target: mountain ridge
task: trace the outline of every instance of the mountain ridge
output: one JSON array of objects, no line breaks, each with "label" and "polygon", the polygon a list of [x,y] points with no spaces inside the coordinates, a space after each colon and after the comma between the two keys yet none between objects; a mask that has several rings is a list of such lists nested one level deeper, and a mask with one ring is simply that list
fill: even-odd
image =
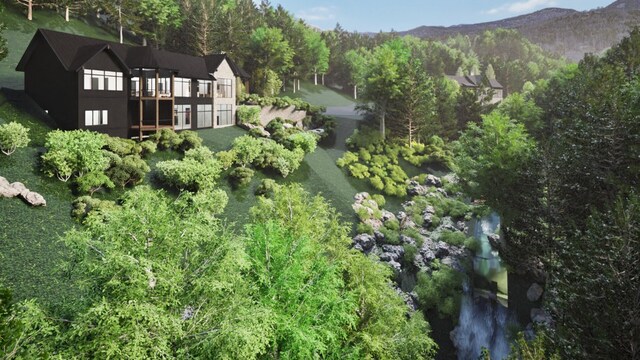
[{"label": "mountain ridge", "polygon": [[439,40],[459,34],[466,35],[474,35],[497,28],[513,29],[518,31],[531,41],[546,50],[571,60],[578,61],[587,53],[601,53],[622,39],[635,26],[640,25],[640,0],[617,0],[607,6],[585,11],[560,8],[546,8],[531,13],[494,21],[474,24],[464,24],[445,27],[441,26],[422,26],[405,31],[398,32],[399,35],[408,35]]}]

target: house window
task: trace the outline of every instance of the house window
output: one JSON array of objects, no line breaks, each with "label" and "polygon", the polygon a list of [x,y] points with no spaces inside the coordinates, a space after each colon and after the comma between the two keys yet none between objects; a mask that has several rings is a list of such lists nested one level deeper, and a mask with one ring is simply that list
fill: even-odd
[{"label": "house window", "polygon": [[212,105],[208,104],[206,105],[197,105],[197,122],[198,128],[212,127]]},{"label": "house window", "polygon": [[217,126],[220,126],[233,125],[232,109],[232,105],[230,104],[222,104],[218,106],[217,117]]},{"label": "house window", "polygon": [[84,69],[84,90],[94,90],[117,91],[123,91],[123,72],[106,71],[100,70]]},{"label": "house window", "polygon": [[140,78],[138,77],[133,77],[131,80],[131,96],[135,97],[139,97],[140,87]]},{"label": "house window", "polygon": [[155,97],[156,93],[155,94],[156,86],[156,79],[152,77],[148,78],[146,78],[145,87],[143,90],[143,96],[146,97]]},{"label": "house window", "polygon": [[162,78],[158,79],[158,92],[160,97],[171,97],[171,78]]},{"label": "house window", "polygon": [[221,98],[231,98],[232,96],[232,80],[230,79],[218,79],[217,82],[217,92],[216,97]]},{"label": "house window", "polygon": [[108,125],[108,110],[85,110],[85,126],[89,126]]},{"label": "house window", "polygon": [[212,97],[212,81],[210,80],[198,80],[198,92],[197,96],[200,97]]},{"label": "house window", "polygon": [[174,125],[175,129],[186,129],[191,128],[191,105],[175,105],[174,112]]},{"label": "house window", "polygon": [[191,97],[191,79],[183,78],[175,78],[174,80],[175,92],[175,96],[178,97]]}]

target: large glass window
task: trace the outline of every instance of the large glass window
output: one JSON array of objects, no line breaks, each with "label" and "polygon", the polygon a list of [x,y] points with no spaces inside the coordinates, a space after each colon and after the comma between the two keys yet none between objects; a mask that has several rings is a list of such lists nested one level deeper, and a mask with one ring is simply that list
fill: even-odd
[{"label": "large glass window", "polygon": [[212,81],[208,80],[198,80],[198,92],[197,96],[200,97],[212,97]]},{"label": "large glass window", "polygon": [[162,97],[171,97],[171,78],[159,78],[158,83],[158,88],[159,96]]},{"label": "large glass window", "polygon": [[131,92],[131,96],[135,97],[139,97],[140,87],[140,78],[138,77],[133,77],[131,80],[131,85],[130,90]]},{"label": "large glass window", "polygon": [[176,78],[174,79],[175,89],[175,96],[178,97],[191,97],[191,79],[183,78]]},{"label": "large glass window", "polygon": [[175,105],[174,114],[174,127],[177,129],[186,129],[191,128],[191,105]]},{"label": "large glass window", "polygon": [[218,79],[217,82],[217,86],[216,97],[221,98],[231,98],[232,96],[232,80],[230,79]]},{"label": "large glass window", "polygon": [[217,115],[217,126],[220,126],[233,125],[232,109],[232,105],[230,104],[220,104],[218,108]]},{"label": "large glass window", "polygon": [[150,78],[146,78],[145,87],[143,90],[143,96],[146,97],[155,97],[156,93],[155,94],[156,88],[156,81],[155,77],[148,77]]},{"label": "large glass window", "polygon": [[108,110],[85,110],[85,126],[89,126],[106,125],[108,124]]},{"label": "large glass window", "polygon": [[211,127],[212,127],[212,105],[208,104],[206,105],[197,105],[197,122],[198,128]]},{"label": "large glass window", "polygon": [[84,90],[95,90],[118,91],[123,91],[123,73],[121,72],[108,71],[88,69],[84,69]]}]

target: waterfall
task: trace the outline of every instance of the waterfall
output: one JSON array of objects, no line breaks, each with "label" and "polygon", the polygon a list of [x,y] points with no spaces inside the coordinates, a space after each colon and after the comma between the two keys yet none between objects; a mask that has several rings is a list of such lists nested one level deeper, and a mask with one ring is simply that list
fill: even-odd
[{"label": "waterfall", "polygon": [[490,351],[492,359],[500,360],[507,357],[510,347],[506,331],[507,324],[511,322],[511,317],[508,308],[502,305],[507,305],[507,274],[497,253],[491,246],[487,235],[496,233],[499,228],[500,219],[496,214],[492,215],[482,219],[475,224],[473,235],[479,241],[479,246],[473,261],[474,272],[476,277],[489,284],[493,283],[497,285],[488,289],[474,288],[472,280],[468,279],[463,285],[463,294],[458,325],[451,336],[457,350],[459,360],[477,359],[483,347]]}]

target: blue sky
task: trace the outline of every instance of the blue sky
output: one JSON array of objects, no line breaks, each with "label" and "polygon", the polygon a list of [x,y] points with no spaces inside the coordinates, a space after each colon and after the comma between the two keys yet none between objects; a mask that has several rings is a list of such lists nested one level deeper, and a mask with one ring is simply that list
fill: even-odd
[{"label": "blue sky", "polygon": [[366,32],[373,32],[395,30],[408,30],[423,25],[433,25],[444,26],[484,22],[516,16],[549,7],[558,7],[585,10],[604,7],[615,0],[394,0],[271,0],[272,5],[282,4],[287,10],[308,23],[323,29],[333,29],[338,21],[344,29],[351,31]]}]

